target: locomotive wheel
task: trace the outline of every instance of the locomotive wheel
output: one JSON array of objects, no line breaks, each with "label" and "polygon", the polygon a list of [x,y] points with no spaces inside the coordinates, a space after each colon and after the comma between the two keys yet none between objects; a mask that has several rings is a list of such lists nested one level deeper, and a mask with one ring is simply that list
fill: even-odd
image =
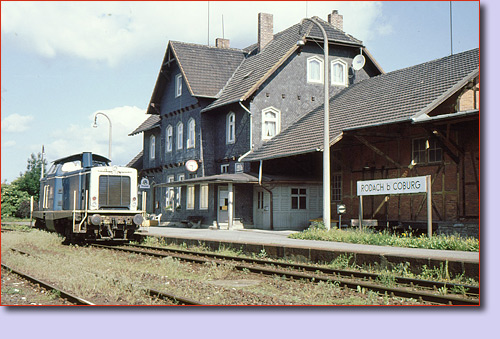
[{"label": "locomotive wheel", "polygon": [[45,222],[41,219],[36,219],[35,222],[35,228],[42,230],[47,230]]}]

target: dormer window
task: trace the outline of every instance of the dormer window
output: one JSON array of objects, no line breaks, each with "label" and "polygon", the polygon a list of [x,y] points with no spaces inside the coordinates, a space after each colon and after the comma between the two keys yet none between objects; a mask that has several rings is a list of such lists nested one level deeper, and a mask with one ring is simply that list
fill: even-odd
[{"label": "dormer window", "polygon": [[194,148],[195,146],[195,135],[196,137],[195,130],[195,120],[192,118],[191,118],[188,123],[188,131],[187,148]]},{"label": "dormer window", "polygon": [[150,159],[153,160],[155,159],[155,137],[156,136],[152,135],[150,137]]},{"label": "dormer window", "polygon": [[177,74],[175,78],[175,97],[177,97],[181,96],[182,92],[182,74]]},{"label": "dormer window", "polygon": [[343,86],[347,86],[347,63],[339,59],[338,59],[331,62],[331,84],[334,85]]},{"label": "dormer window", "polygon": [[307,81],[310,83],[323,83],[323,60],[316,56],[314,56],[307,59]]},{"label": "dormer window", "polygon": [[177,150],[181,150],[183,147],[183,123],[181,122],[180,121],[177,125],[177,137],[176,142],[177,146]]},{"label": "dormer window", "polygon": [[268,140],[279,134],[280,130],[280,114],[281,112],[277,109],[273,107],[269,107],[262,111],[262,132],[263,130],[262,139],[264,140]]},{"label": "dormer window", "polygon": [[232,111],[227,115],[226,120],[226,142],[227,144],[231,144],[235,142],[235,115]]}]

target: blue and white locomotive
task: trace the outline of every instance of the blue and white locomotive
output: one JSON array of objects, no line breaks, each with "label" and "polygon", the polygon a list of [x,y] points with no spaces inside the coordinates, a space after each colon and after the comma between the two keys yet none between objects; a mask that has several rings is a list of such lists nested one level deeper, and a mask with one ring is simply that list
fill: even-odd
[{"label": "blue and white locomotive", "polygon": [[71,242],[107,240],[118,240],[123,241],[130,240],[143,221],[143,211],[139,210],[137,191],[137,169],[125,167],[109,166],[110,160],[102,156],[85,152],[56,160],[45,176],[41,178],[39,210],[32,212],[36,227],[56,232],[66,237],[66,241]]}]

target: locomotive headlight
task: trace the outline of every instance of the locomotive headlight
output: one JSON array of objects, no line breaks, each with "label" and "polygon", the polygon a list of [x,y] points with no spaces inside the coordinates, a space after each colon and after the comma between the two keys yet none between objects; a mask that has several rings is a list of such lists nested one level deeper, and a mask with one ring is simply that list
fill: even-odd
[{"label": "locomotive headlight", "polygon": [[138,198],[134,197],[132,199],[132,204],[131,204],[134,209],[137,205],[137,199]]},{"label": "locomotive headlight", "polygon": [[97,197],[93,196],[92,198],[91,207],[93,208],[97,208]]},{"label": "locomotive headlight", "polygon": [[143,218],[141,214],[136,214],[133,218],[133,220],[134,224],[139,225],[141,225],[143,221]]}]

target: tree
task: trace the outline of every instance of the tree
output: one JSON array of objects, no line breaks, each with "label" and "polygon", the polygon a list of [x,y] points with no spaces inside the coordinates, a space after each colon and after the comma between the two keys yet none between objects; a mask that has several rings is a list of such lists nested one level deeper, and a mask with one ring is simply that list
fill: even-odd
[{"label": "tree", "polygon": [[33,152],[28,160],[27,169],[25,173],[21,173],[19,178],[12,183],[17,186],[20,191],[26,192],[29,196],[33,196],[34,200],[38,201],[39,197],[40,181],[42,165],[46,168],[48,163],[44,159],[42,163],[41,152],[36,155]]},{"label": "tree", "polygon": [[1,184],[1,216],[15,216],[23,218],[29,217],[30,198],[32,195],[37,202],[39,198],[40,180],[42,165],[46,167],[47,163],[44,159],[42,162],[41,153],[36,154],[38,155],[32,154],[28,161],[26,173],[21,173],[19,177],[10,184]]}]

